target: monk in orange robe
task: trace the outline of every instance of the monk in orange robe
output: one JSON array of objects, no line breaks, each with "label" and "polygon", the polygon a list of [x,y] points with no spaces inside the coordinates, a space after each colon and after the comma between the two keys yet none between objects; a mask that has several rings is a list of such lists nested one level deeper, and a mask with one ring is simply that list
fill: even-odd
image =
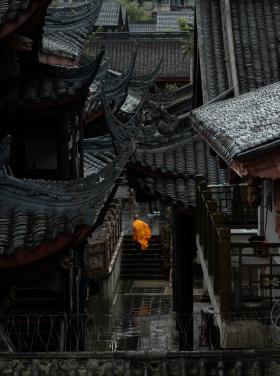
[{"label": "monk in orange robe", "polygon": [[134,216],[133,231],[133,235],[132,240],[135,241],[136,246],[136,250],[141,254],[140,251],[146,250],[148,247],[148,239],[151,238],[151,233],[150,229],[147,224],[142,221],[141,222],[138,218],[138,214]]}]

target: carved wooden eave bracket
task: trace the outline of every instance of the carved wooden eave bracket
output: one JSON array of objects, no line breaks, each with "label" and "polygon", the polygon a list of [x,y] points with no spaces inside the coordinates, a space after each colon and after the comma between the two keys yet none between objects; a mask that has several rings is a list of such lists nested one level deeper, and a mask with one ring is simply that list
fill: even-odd
[{"label": "carved wooden eave bracket", "polygon": [[96,0],[73,7],[52,8],[48,8],[47,14],[45,18],[44,34],[42,40],[42,44],[38,53],[40,62],[46,64],[74,67],[78,62],[85,46],[87,40],[93,31],[101,8],[102,2],[98,0]]},{"label": "carved wooden eave bracket", "polygon": [[231,164],[231,168],[241,177],[250,175],[256,177],[263,179],[270,179],[274,180],[280,178],[280,154],[279,145],[275,143],[269,151],[269,145],[262,149],[256,150],[252,150],[251,155],[237,155],[235,161]]}]

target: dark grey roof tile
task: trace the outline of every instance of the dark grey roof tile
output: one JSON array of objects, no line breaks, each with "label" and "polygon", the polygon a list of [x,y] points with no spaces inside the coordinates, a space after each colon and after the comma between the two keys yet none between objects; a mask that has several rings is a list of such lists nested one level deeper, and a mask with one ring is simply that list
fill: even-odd
[{"label": "dark grey roof tile", "polygon": [[156,32],[157,25],[155,24],[129,24],[129,32],[134,33],[139,33]]},{"label": "dark grey roof tile", "polygon": [[90,85],[99,67],[103,52],[101,51],[98,58],[93,61],[90,59],[85,59],[85,65],[79,64],[81,65],[74,68],[69,68],[53,66],[46,66],[38,64],[33,65],[25,74],[20,77],[9,78],[3,80],[3,89],[0,98],[3,101],[1,106],[6,106],[8,102],[13,102],[20,106],[24,103],[30,107],[43,101],[49,100],[52,104],[61,96],[66,95],[72,96],[81,93],[79,92]]},{"label": "dark grey roof tile", "polygon": [[194,25],[194,11],[190,10],[191,11],[158,11],[157,14],[157,20],[156,31],[159,32],[163,32],[167,29],[170,29],[175,32],[179,31],[178,20],[180,18],[182,18],[187,19],[189,24]]},{"label": "dark grey roof tile", "polygon": [[[253,149],[260,145],[265,145],[280,138],[279,104],[280,96],[280,84],[276,83],[224,101],[204,106],[192,111],[190,116],[193,127],[208,141],[212,144],[214,149],[221,155],[231,164],[236,156],[242,152],[248,150]],[[260,112],[264,115],[259,116]]]},{"label": "dark grey roof tile", "polygon": [[223,30],[221,20],[221,15],[220,6],[218,2],[214,0],[198,0],[197,13],[198,40],[202,73],[201,77],[203,85],[203,99],[205,103],[215,98],[227,90],[229,86],[225,62],[227,50],[223,42]]},{"label": "dark grey roof tile", "polygon": [[[85,45],[87,39],[94,29],[95,24],[101,7],[101,2],[99,0],[90,2],[71,7],[49,7],[45,19],[44,32],[40,52],[40,61],[47,62],[49,58],[54,57],[66,59],[66,61],[62,64],[73,66],[78,60]],[[59,65],[62,65],[61,60]]]},{"label": "dark grey roof tile", "polygon": [[[138,45],[138,50],[133,72],[134,76],[144,75],[154,70],[158,65],[163,56],[163,60],[158,74],[158,78],[182,78],[187,79],[189,76],[189,60],[182,67],[180,49],[183,42],[180,40],[171,40],[166,39],[162,40],[139,40]],[[102,41],[98,40],[90,43],[92,53],[96,54],[104,44],[106,56],[111,55],[110,65],[110,69],[119,72],[123,72],[129,64],[134,47],[134,40],[113,40],[115,41],[106,40]]]},{"label": "dark grey roof tile", "polygon": [[100,12],[96,21],[95,25],[98,26],[102,26],[107,27],[105,26],[117,27],[119,23],[119,18],[121,10],[121,6],[120,3],[116,2],[112,2],[112,3],[108,2],[104,2],[101,7]]},{"label": "dark grey roof tile", "polygon": [[6,18],[8,20],[13,20],[16,18],[18,11],[28,9],[29,6],[31,2],[30,0],[2,0],[0,6],[0,26]]}]

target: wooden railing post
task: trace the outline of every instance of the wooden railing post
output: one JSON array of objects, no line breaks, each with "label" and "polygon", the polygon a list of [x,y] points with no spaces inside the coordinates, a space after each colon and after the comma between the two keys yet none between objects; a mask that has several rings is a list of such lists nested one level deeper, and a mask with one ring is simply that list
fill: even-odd
[{"label": "wooden railing post", "polygon": [[204,258],[209,260],[208,261],[208,271],[209,275],[213,275],[213,257],[211,245],[212,237],[212,225],[211,216],[217,209],[217,204],[215,200],[209,200],[211,201],[207,201],[206,206],[207,212],[206,225],[205,232],[206,234],[204,246]]},{"label": "wooden railing post", "polygon": [[96,255],[95,260],[101,262],[96,262],[96,272],[100,274],[107,273],[116,248],[117,243],[121,235],[122,223],[121,225],[122,217],[122,210],[121,199],[117,199],[115,203],[111,203],[107,218],[104,223],[104,226],[101,230],[100,239],[89,243],[88,249],[85,256],[86,258],[93,257],[93,255]]},{"label": "wooden railing post", "polygon": [[214,292],[214,294],[219,294],[219,276],[220,264],[219,251],[219,247],[218,240],[219,242],[218,228],[223,226],[223,219],[224,217],[222,213],[214,213],[211,215],[212,225],[212,229],[210,238],[212,238],[208,241],[210,242],[209,246],[210,246],[212,250],[211,252],[213,256],[213,262],[212,260],[213,270]]},{"label": "wooden railing post", "polygon": [[218,228],[219,240],[219,245],[220,267],[219,289],[220,293],[220,313],[225,314],[231,312],[232,301],[231,294],[232,296],[231,289],[231,234],[229,228]]}]

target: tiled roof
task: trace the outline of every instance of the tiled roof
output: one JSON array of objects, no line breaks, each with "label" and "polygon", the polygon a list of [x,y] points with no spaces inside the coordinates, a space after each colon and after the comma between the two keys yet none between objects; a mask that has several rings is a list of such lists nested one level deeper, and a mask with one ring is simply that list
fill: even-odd
[{"label": "tiled roof", "polygon": [[239,85],[241,93],[256,89],[262,86],[271,84],[280,80],[280,71],[279,66],[280,52],[278,47],[280,32],[280,5],[279,1],[272,1],[260,0],[253,2],[249,0],[242,1],[230,1],[232,27],[235,51],[236,64],[238,76]]},{"label": "tiled roof", "polygon": [[39,56],[40,62],[53,64],[74,66],[77,62],[85,45],[87,39],[94,29],[95,24],[100,10],[101,4],[99,0],[96,1],[82,4],[78,6],[70,7],[63,7],[53,8],[49,7],[45,20],[44,33]]},{"label": "tiled roof", "polygon": [[202,174],[209,184],[221,184],[227,182],[227,170],[223,170],[218,167],[218,158],[210,155],[209,150],[209,145],[203,141],[200,136],[196,135],[188,138],[182,142],[178,142],[163,149],[162,148],[142,150],[138,147],[131,159],[132,163],[140,162],[141,166],[145,168],[151,168],[152,171],[158,171],[165,174],[170,173],[170,178],[158,178],[151,176],[147,176],[136,174],[130,176],[131,183],[143,189],[148,189],[152,195],[160,196],[163,201],[171,201],[175,205],[183,206],[187,211],[191,207],[195,207],[196,194],[195,191],[195,174]]},{"label": "tiled roof", "polygon": [[[233,85],[232,78],[236,69],[237,80],[234,84],[241,94],[279,81],[280,77],[279,63],[280,59],[280,51],[278,47],[278,43],[280,32],[280,2],[261,0],[256,1],[248,0],[240,1],[230,0],[230,13],[224,8],[224,2],[213,0],[196,0],[196,11],[200,60],[202,75],[202,81],[204,104],[213,99]],[[232,53],[230,49],[232,39]]]},{"label": "tiled roof", "polygon": [[122,5],[121,9],[122,17],[122,22],[124,26],[127,22],[127,7],[123,7]]},{"label": "tiled roof", "polygon": [[42,210],[33,212],[27,209],[16,209],[12,207],[4,202],[0,202],[0,218],[2,219],[1,223],[0,254],[7,256],[13,254],[16,249],[24,249],[32,252],[39,244],[46,242],[52,243],[60,234],[73,234],[75,228],[82,223],[81,216],[78,212],[70,217],[59,211],[50,216]]},{"label": "tiled roof", "polygon": [[[180,53],[180,49],[183,42],[179,40],[174,40],[164,39],[162,40],[140,40],[138,43],[138,47],[137,58],[135,62],[133,74],[136,76],[146,74],[156,68],[161,58],[163,57],[163,61],[157,78],[182,78],[186,79],[189,75],[189,61],[182,65],[182,58]],[[105,54],[111,56],[110,69],[120,72],[124,71],[128,65],[134,48],[134,41],[124,40],[116,40],[112,41],[108,40],[98,41],[99,40],[91,42],[91,49],[94,54],[99,50],[103,44],[105,48]]]},{"label": "tiled roof", "polygon": [[178,115],[176,116],[182,115],[188,113],[192,110],[193,98],[193,96],[192,95],[187,98],[184,98],[175,102],[165,106],[165,110],[169,113],[173,115]]},{"label": "tiled roof", "polygon": [[157,13],[157,20],[156,31],[159,32],[163,32],[167,29],[170,29],[175,32],[175,31],[179,31],[177,20],[181,18],[187,19],[190,24],[194,25],[194,11],[160,11],[158,12]]},{"label": "tiled roof", "polygon": [[104,137],[100,136],[92,139],[84,139],[83,143],[84,147],[84,176],[87,176],[93,174],[99,173],[101,169],[105,167],[113,161],[116,156],[114,152],[112,141],[110,137],[106,136]]},{"label": "tiled roof", "polygon": [[143,138],[139,141],[139,145],[131,159],[132,163],[140,163],[142,167],[149,167],[152,171],[159,170],[162,174],[170,173],[175,177],[182,176],[186,179],[190,177],[194,177],[196,173],[203,174],[206,178],[208,169],[213,172],[213,179],[211,179],[211,184],[217,183],[215,169],[213,166],[215,165],[213,157],[209,158],[205,150],[209,148],[204,142],[200,136],[185,132],[181,132],[181,137],[175,142],[165,145],[163,150],[160,144],[156,146],[148,145],[145,150],[145,139]]},{"label": "tiled roof", "polygon": [[16,17],[19,11],[28,9],[28,8],[30,4],[30,0],[19,0],[15,2],[16,1],[10,0],[2,0],[0,4],[0,25],[2,24],[4,20],[15,20]]},{"label": "tiled roof", "polygon": [[129,24],[129,32],[136,33],[157,32],[156,31],[156,27],[157,29],[156,23],[154,24]]},{"label": "tiled roof", "polygon": [[84,161],[85,177],[72,181],[52,181],[21,179],[0,176],[0,219],[0,255],[10,256],[17,250],[34,251],[37,246],[45,242],[52,243],[60,234],[73,234],[77,226],[81,224],[91,226],[96,222],[99,213],[113,188],[116,181],[132,151],[127,150],[117,157],[114,154],[111,140],[106,138],[99,138],[95,140],[84,140],[85,157]]},{"label": "tiled roof", "polygon": [[216,152],[226,160],[230,164],[233,162],[234,158],[243,152],[262,146],[266,146],[276,140],[280,140],[280,112],[279,108],[280,96],[280,83],[276,83],[234,98],[201,107],[193,111],[190,116],[193,127],[212,145]]},{"label": "tiled roof", "polygon": [[101,9],[99,15],[95,24],[97,26],[108,26],[117,27],[119,23],[119,19],[121,10],[121,6],[120,3],[116,2],[112,2],[112,3],[108,2],[104,2],[101,7]]},{"label": "tiled roof", "polygon": [[13,107],[23,107],[28,108],[40,105],[45,106],[50,106],[57,105],[61,99],[66,100],[67,96],[69,101],[84,92],[91,83],[96,74],[104,52],[102,50],[93,62],[89,57],[81,60],[86,64],[73,68],[69,68],[55,66],[51,66],[38,64],[30,65],[29,70],[24,75],[3,80],[3,89],[0,98],[0,107],[4,108],[12,103]]},{"label": "tiled roof", "polygon": [[[29,29],[30,25],[28,21],[32,16],[33,24],[35,21],[37,25],[43,24],[44,17],[48,6],[52,0],[43,0],[39,1],[35,0],[0,0],[0,39],[12,33],[19,28],[21,28],[21,32]],[[37,36],[33,35],[32,39],[41,38],[41,34],[39,32]],[[26,35],[23,32],[22,35]]]},{"label": "tiled roof", "polygon": [[201,68],[202,72],[201,76],[203,88],[203,93],[204,103],[205,103],[215,98],[220,94],[227,90],[230,86],[228,82],[228,76],[227,76],[225,60],[227,58],[223,41],[223,33],[220,6],[216,0],[198,0],[196,8],[197,17],[198,39]]}]

